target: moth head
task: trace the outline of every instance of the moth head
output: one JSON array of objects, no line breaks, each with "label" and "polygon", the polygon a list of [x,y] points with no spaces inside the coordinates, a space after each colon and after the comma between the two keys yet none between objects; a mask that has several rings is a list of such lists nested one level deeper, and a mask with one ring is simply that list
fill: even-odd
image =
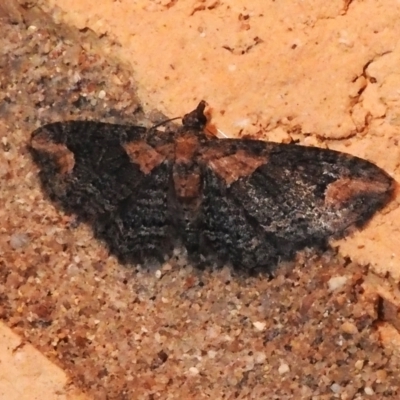
[{"label": "moth head", "polygon": [[195,110],[194,110],[189,113],[184,115],[182,119],[182,123],[184,127],[198,130],[202,131],[205,127],[208,121],[207,117],[204,112],[205,109],[207,105],[207,103],[203,100],[199,102],[199,103]]}]

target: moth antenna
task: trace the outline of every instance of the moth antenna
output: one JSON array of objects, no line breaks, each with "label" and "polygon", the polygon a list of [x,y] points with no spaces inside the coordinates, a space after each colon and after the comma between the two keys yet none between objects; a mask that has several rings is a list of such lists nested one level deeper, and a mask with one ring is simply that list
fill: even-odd
[{"label": "moth antenna", "polygon": [[154,125],[150,128],[151,130],[155,129],[160,126],[164,125],[170,122],[181,118],[182,117],[173,117],[175,118],[171,118],[163,121]]}]

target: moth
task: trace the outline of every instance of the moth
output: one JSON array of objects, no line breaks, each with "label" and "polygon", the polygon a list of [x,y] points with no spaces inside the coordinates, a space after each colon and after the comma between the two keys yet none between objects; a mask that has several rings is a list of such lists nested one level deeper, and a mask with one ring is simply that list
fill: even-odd
[{"label": "moth", "polygon": [[68,213],[72,213],[91,225],[96,237],[104,241],[121,262],[144,262],[149,259],[166,260],[178,244],[185,247],[192,262],[230,262],[235,266],[249,270],[262,269],[271,272],[279,260],[289,260],[297,251],[306,247],[324,248],[331,237],[339,238],[347,234],[355,227],[362,227],[376,211],[382,208],[391,198],[394,187],[394,180],[379,167],[365,160],[336,151],[292,144],[282,144],[249,139],[220,139],[206,135],[205,101],[201,101],[195,110],[183,116],[181,126],[161,131],[157,128],[112,124],[93,121],[67,121],[48,124],[33,132],[29,146],[34,160],[40,168],[39,176],[45,192]]}]

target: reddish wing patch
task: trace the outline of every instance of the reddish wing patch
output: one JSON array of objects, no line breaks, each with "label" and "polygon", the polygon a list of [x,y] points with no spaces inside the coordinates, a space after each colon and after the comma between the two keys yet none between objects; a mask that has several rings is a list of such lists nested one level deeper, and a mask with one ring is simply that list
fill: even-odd
[{"label": "reddish wing patch", "polygon": [[366,195],[370,196],[381,195],[388,191],[388,187],[387,183],[373,181],[373,182],[362,179],[357,179],[343,178],[337,180],[333,183],[329,184],[325,192],[325,205],[338,209],[342,207],[346,203],[359,196]]},{"label": "reddish wing patch", "polygon": [[239,150],[234,154],[218,158],[214,158],[209,159],[208,164],[211,168],[220,178],[224,179],[227,185],[230,185],[239,179],[250,175],[260,166],[268,162],[268,156],[255,156],[249,153],[245,150]]},{"label": "reddish wing patch", "polygon": [[52,158],[54,162],[58,165],[60,173],[64,175],[69,173],[73,170],[75,163],[75,159],[74,155],[65,145],[60,143],[56,143],[50,140],[48,136],[44,131],[32,138],[31,145],[32,148],[39,152],[45,153]]},{"label": "reddish wing patch", "polygon": [[134,142],[125,143],[123,146],[129,157],[132,163],[139,165],[140,170],[146,175],[150,173],[153,169],[159,165],[166,159],[165,155],[161,154],[157,151],[151,146],[144,141],[138,141]]}]

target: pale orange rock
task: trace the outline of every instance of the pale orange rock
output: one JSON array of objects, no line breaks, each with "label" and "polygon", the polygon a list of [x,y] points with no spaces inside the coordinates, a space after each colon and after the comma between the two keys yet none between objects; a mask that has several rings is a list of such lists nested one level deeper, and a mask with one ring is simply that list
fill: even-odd
[{"label": "pale orange rock", "polygon": [[85,395],[74,390],[70,386],[69,380],[65,373],[58,367],[53,364],[31,345],[22,342],[22,339],[8,328],[4,324],[0,323],[0,351],[1,357],[0,380],[0,398],[10,400],[39,400],[43,399],[50,400],[89,400]]},{"label": "pale orange rock", "polygon": [[379,325],[377,329],[380,337],[380,340],[387,346],[394,349],[398,352],[398,349],[400,349],[400,334],[398,330],[391,325],[387,323],[381,323],[383,324]]},{"label": "pale orange rock", "polygon": [[[88,27],[100,35],[106,35],[119,45],[105,51],[119,57],[121,61],[130,64],[139,87],[139,97],[148,109],[157,108],[169,116],[182,115],[204,98],[211,105],[214,124],[228,137],[247,134],[285,142],[292,137],[303,143],[329,147],[365,158],[379,165],[400,182],[400,152],[398,144],[400,132],[400,75],[398,71],[400,52],[398,41],[400,34],[400,3],[394,0],[353,2],[312,0],[297,2],[290,1],[268,2],[190,0],[180,1],[141,1],[41,0],[41,6],[58,18],[81,29]],[[370,263],[380,275],[388,272],[400,282],[400,263],[399,242],[400,220],[399,195],[387,209],[374,218],[367,228],[338,243],[342,253],[363,264]]]}]

